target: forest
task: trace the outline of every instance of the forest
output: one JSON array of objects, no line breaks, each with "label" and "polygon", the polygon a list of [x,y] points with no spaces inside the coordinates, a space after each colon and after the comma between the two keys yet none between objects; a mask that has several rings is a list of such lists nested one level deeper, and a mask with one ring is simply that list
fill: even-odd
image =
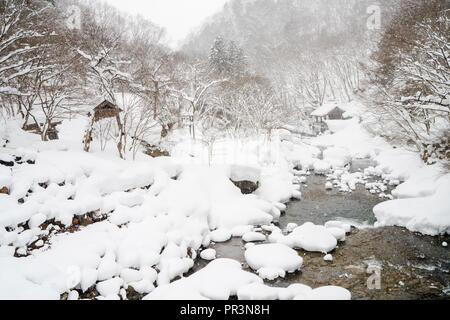
[{"label": "forest", "polygon": [[370,130],[418,150],[426,162],[448,157],[449,86],[448,37],[448,10],[446,1],[397,0],[384,2],[377,8],[371,8],[367,1],[297,1],[291,0],[231,1],[199,30],[193,32],[179,49],[174,50],[164,44],[164,30],[142,17],[131,17],[106,4],[94,1],[6,1],[2,2],[0,91],[3,117],[21,115],[24,129],[31,124],[45,141],[53,123],[95,107],[97,100],[107,99],[116,106],[121,95],[133,96],[122,103],[124,111],[112,124],[104,124],[93,132],[99,139],[114,140],[120,157],[124,158],[147,138],[149,132],[157,126],[162,128],[163,136],[180,123],[183,117],[191,117],[208,144],[224,135],[244,136],[264,132],[270,135],[271,131],[287,124],[308,128],[311,112],[329,100],[350,102],[356,98],[363,99],[368,106],[365,124]]}]

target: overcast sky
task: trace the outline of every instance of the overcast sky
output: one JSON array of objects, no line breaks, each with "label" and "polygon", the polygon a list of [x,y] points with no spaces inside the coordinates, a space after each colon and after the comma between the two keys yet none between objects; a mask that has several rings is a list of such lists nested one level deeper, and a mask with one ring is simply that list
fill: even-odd
[{"label": "overcast sky", "polygon": [[205,19],[210,16],[219,11],[227,0],[102,0],[120,9],[133,14],[140,14],[166,29],[169,37],[170,44],[174,46],[186,37],[193,28],[200,26]]}]

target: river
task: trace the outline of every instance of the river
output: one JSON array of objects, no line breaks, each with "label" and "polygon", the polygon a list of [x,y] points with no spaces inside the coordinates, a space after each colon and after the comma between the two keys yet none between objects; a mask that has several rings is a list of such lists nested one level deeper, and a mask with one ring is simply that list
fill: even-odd
[{"label": "river", "polygon": [[[298,253],[304,258],[304,264],[300,272],[288,275],[286,278],[266,283],[277,287],[285,287],[295,283],[302,283],[314,288],[327,285],[341,286],[351,291],[354,300],[383,300],[400,299],[404,300],[421,299],[450,299],[450,255],[448,249],[442,246],[443,241],[450,242],[450,236],[432,237],[410,232],[406,229],[398,227],[374,228],[375,219],[372,208],[383,200],[370,193],[361,184],[353,193],[342,193],[337,190],[325,191],[326,176],[310,175],[302,192],[302,200],[289,203],[286,213],[281,217],[278,226],[283,229],[290,223],[302,224],[306,222],[321,224],[331,220],[341,220],[350,222],[359,228],[353,227],[345,242],[341,242],[333,252],[333,262],[323,261],[323,254],[305,252],[299,249]],[[244,259],[245,243],[240,239],[234,238],[226,243],[214,244],[211,247],[217,250],[217,258],[228,258],[240,261],[245,269],[250,271]],[[353,162],[352,171],[362,170],[371,163],[367,160]],[[207,265],[206,261],[198,260],[192,272],[198,271]],[[376,286],[376,280],[378,271],[380,288]]]}]

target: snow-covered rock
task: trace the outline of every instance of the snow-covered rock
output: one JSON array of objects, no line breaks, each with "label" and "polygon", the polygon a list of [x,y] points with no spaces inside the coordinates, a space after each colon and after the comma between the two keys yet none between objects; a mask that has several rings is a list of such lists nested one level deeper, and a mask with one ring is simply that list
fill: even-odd
[{"label": "snow-covered rock", "polygon": [[279,300],[292,300],[296,297],[305,296],[309,295],[312,291],[312,288],[308,286],[301,284],[292,284],[287,288],[279,291]]},{"label": "snow-covered rock", "polygon": [[333,300],[351,300],[351,293],[346,289],[341,287],[333,286],[327,286],[325,287],[321,287],[313,290],[309,293],[305,295],[306,294],[301,294],[295,297],[294,300],[328,300],[326,301]]},{"label": "snow-covered rock", "polygon": [[450,202],[447,200],[450,193],[450,174],[447,174],[438,180],[436,186],[436,192],[431,196],[407,199],[401,199],[389,201],[379,204],[373,209],[377,220],[376,226],[401,226],[405,227],[411,231],[434,236],[447,233],[450,233]]},{"label": "snow-covered rock", "polygon": [[212,249],[205,249],[207,250],[203,250],[200,254],[200,257],[204,260],[210,261],[216,259],[216,250]]},{"label": "snow-covered rock", "polygon": [[346,234],[345,230],[340,228],[331,227],[326,229],[337,239],[335,240],[341,241],[345,241],[346,239]]},{"label": "snow-covered rock", "polygon": [[256,232],[251,232],[247,233],[242,237],[243,241],[248,242],[262,242],[266,240],[266,236],[264,234]]},{"label": "snow-covered rock", "polygon": [[237,296],[239,300],[248,300],[246,301],[253,300],[276,300],[279,298],[278,289],[271,287],[265,285],[261,283],[253,283],[239,288]]},{"label": "snow-covered rock", "polygon": [[123,284],[123,280],[119,278],[115,278],[101,282],[99,282],[96,286],[97,291],[99,292],[101,296],[106,297],[110,297],[114,295],[119,295],[119,293],[120,289]]},{"label": "snow-covered rock", "polygon": [[311,223],[305,223],[305,224],[295,229],[292,233],[287,236],[279,238],[277,242],[285,244],[292,248],[298,249],[302,249],[306,251],[328,253],[335,249],[337,245],[337,239],[328,229],[323,226],[318,226]]},{"label": "snow-covered rock", "polygon": [[232,235],[230,230],[226,229],[219,229],[212,232],[211,231],[210,237],[211,241],[218,243],[225,242],[226,242],[232,238]]},{"label": "snow-covered rock", "polygon": [[231,231],[233,237],[241,237],[245,234],[253,231],[254,227],[255,226],[250,225],[246,225],[244,226],[238,226],[234,227]]},{"label": "snow-covered rock", "polygon": [[351,226],[350,224],[339,221],[329,221],[325,223],[325,227],[328,228],[336,228],[343,229],[346,233],[350,233],[351,231]]},{"label": "snow-covered rock", "polygon": [[329,163],[334,168],[342,168],[350,163],[352,159],[351,155],[347,149],[346,148],[338,147],[332,147],[334,148],[329,148],[324,151],[323,154],[323,159]]},{"label": "snow-covered rock", "polygon": [[321,174],[325,175],[325,174],[329,173],[332,167],[330,163],[328,161],[322,160],[316,160],[314,163],[313,168],[316,174]]},{"label": "snow-covered rock", "polygon": [[240,263],[236,261],[228,259],[217,259],[208,264],[205,268],[187,278],[181,279],[166,285],[160,286],[144,298],[144,300],[205,300],[209,299],[214,300],[228,300],[230,296],[237,295],[240,288],[253,283],[263,284],[263,280],[257,276],[251,273],[242,270]]},{"label": "snow-covered rock", "polygon": [[270,280],[273,280],[279,277],[285,277],[286,272],[291,273],[299,271],[303,264],[303,259],[298,255],[296,251],[282,244],[261,244],[263,245],[258,245],[248,248],[245,253],[245,258],[247,263],[253,270],[257,271],[262,278]]}]

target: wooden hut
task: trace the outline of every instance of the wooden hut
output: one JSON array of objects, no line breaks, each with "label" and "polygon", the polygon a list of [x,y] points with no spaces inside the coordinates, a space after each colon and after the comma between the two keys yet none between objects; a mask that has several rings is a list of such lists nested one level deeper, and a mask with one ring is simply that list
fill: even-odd
[{"label": "wooden hut", "polygon": [[123,110],[109,101],[108,100],[104,100],[104,101],[94,108],[94,121],[99,121],[103,119],[112,118],[116,117],[119,113],[123,111]]},{"label": "wooden hut", "polygon": [[346,119],[345,115],[347,111],[340,107],[337,102],[330,102],[332,103],[327,103],[317,108],[314,112],[310,113],[314,120],[314,129],[315,133],[320,133],[325,132],[328,128],[326,121],[331,120],[344,120]]}]

